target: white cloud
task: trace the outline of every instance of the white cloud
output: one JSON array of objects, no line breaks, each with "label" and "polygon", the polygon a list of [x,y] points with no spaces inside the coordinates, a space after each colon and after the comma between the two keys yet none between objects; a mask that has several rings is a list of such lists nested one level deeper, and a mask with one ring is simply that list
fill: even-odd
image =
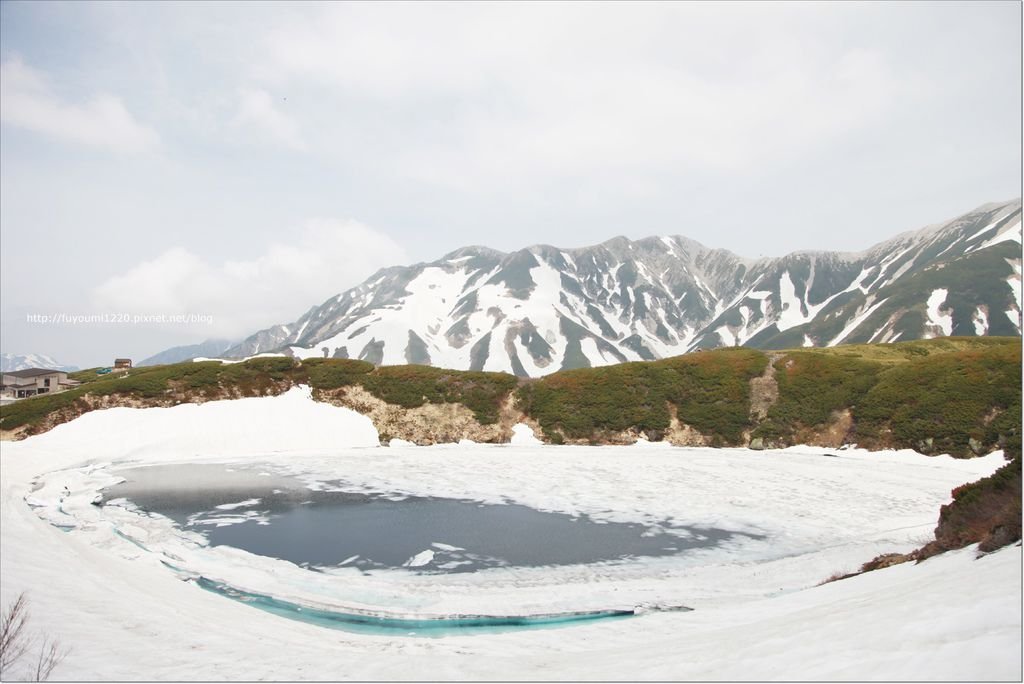
[{"label": "white cloud", "polygon": [[[639,172],[654,174],[686,168],[734,172],[785,162],[873,124],[895,107],[898,75],[883,53],[862,47],[835,47],[820,12],[811,7],[745,5],[738,9],[689,3],[659,5],[577,4],[345,4],[320,5],[310,14],[294,16],[270,33],[255,76],[267,83],[304,82],[342,99],[352,130],[372,130],[373,135],[345,139],[339,147],[363,157],[369,164],[419,180],[469,190],[537,185],[538,180]],[[359,110],[416,112],[420,115],[391,121],[358,120]]]},{"label": "white cloud", "polygon": [[264,90],[247,88],[239,91],[238,110],[231,124],[238,131],[255,135],[292,150],[304,150],[306,146],[302,138],[299,127],[295,120],[280,110],[269,93]]},{"label": "white cloud", "polygon": [[118,97],[104,93],[97,94],[83,104],[71,104],[63,101],[50,89],[44,74],[24,64],[20,58],[15,57],[0,65],[0,118],[4,123],[72,142],[93,146],[106,147],[125,152],[137,152],[152,148],[159,143],[159,136],[154,130],[137,122]]},{"label": "white cloud", "polygon": [[193,325],[196,336],[238,337],[277,323],[286,323],[296,319],[310,306],[320,303],[330,296],[356,285],[381,267],[404,263],[407,259],[404,249],[391,238],[357,222],[313,218],[299,229],[293,242],[270,244],[262,255],[250,260],[213,263],[182,247],[176,247],[110,278],[94,289],[92,299],[96,311],[144,315],[161,314],[196,314],[213,316],[213,324]]}]

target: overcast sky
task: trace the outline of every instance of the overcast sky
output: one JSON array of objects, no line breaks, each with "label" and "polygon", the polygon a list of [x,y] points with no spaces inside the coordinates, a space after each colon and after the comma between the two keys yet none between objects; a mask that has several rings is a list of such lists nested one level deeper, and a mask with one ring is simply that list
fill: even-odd
[{"label": "overcast sky", "polygon": [[[325,3],[321,4],[4,2],[0,6],[0,350],[52,354],[65,363],[89,366],[217,336],[240,337],[273,323],[287,322],[384,266],[432,260],[463,245],[480,244],[507,251],[538,243],[577,248],[611,238],[679,234],[750,257],[780,255],[800,249],[860,250],[903,231],[951,218],[980,204],[1021,195],[1021,6],[1018,2],[804,3]],[[214,323],[53,325],[27,322],[26,314],[209,314]]]}]

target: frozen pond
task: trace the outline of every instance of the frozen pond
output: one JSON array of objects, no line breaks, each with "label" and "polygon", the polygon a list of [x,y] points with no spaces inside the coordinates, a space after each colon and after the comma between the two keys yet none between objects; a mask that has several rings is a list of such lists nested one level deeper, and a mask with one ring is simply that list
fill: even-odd
[{"label": "frozen pond", "polygon": [[690,549],[709,548],[742,533],[718,528],[674,525],[670,519],[655,525],[607,521],[540,510],[513,503],[491,504],[459,499],[345,491],[344,481],[319,482],[313,487],[301,480],[261,470],[207,464],[158,466],[119,471],[126,481],[104,491],[105,502],[126,499],[143,511],[169,517],[181,528],[202,533],[211,546],[231,546],[262,556],[282,559],[312,569],[351,565],[366,570],[377,568],[406,568],[423,572],[470,572],[491,567],[528,567],[581,564],[678,554]]},{"label": "frozen pond", "polygon": [[[378,443],[369,420],[294,391],[282,396],[149,409],[116,408],[91,412],[45,434],[3,444],[0,574],[5,592],[31,591],[32,633],[55,636],[72,649],[55,677],[94,681],[174,680],[303,681],[328,676],[363,681],[531,680],[740,681],[763,679],[1020,681],[1020,548],[1012,548],[979,559],[971,549],[819,586],[832,572],[853,570],[880,553],[911,551],[933,534],[937,512],[957,486],[991,474],[1005,462],[1001,454],[969,460],[849,449],[826,458],[818,447],[758,451],[657,447],[537,447],[470,445],[396,448],[356,447]],[[400,492],[422,498],[516,504],[622,523],[702,526],[766,535],[760,540],[741,536],[671,555],[571,565],[489,567],[473,572],[327,566],[319,572],[226,545],[212,546],[200,535],[247,524],[271,530],[270,494],[294,491],[297,506],[331,481],[350,493]],[[110,504],[110,488],[138,467],[147,467],[156,485],[207,501],[172,513],[182,522]],[[407,640],[396,635],[340,633],[339,616],[379,619],[417,634],[444,621],[513,625],[576,625],[556,631],[518,628],[512,633]],[[454,539],[425,533],[414,555]],[[209,524],[186,524],[198,511]],[[109,505],[92,505],[101,490]],[[637,619],[606,617],[639,612]],[[11,680],[33,675],[11,671]]]}]

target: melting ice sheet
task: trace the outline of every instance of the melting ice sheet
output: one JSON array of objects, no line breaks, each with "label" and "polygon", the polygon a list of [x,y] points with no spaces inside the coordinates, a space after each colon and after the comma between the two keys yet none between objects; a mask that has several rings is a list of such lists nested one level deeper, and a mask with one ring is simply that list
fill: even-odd
[{"label": "melting ice sheet", "polygon": [[[851,568],[882,552],[913,548],[916,538],[934,528],[934,510],[946,500],[951,487],[1001,464],[1001,455],[969,462],[904,454],[793,452],[751,452],[743,450],[687,450],[648,446],[642,449],[473,447],[450,447],[194,457],[148,455],[140,462],[72,464],[39,476],[24,499],[40,517],[139,571],[156,566],[166,577],[208,582],[229,597],[273,611],[292,606],[299,612],[326,616],[367,615],[409,623],[470,615],[505,620],[625,612],[691,607],[697,611],[802,590],[841,568]],[[380,505],[393,513],[418,502],[456,506],[455,519],[493,509],[516,518],[520,506],[573,529],[606,528],[656,543],[665,555],[638,555],[564,564],[512,565],[513,560],[447,532],[425,531],[393,558],[376,557],[374,546],[397,535],[379,528],[363,549],[328,550],[327,564],[308,566],[211,540],[218,534],[248,529],[259,536],[284,522],[276,510],[317,511],[321,502],[346,508]],[[162,514],[143,509],[154,502],[128,499],[129,486],[163,491]],[[496,523],[481,545],[512,534]],[[107,498],[93,502],[101,490]]]},{"label": "melting ice sheet", "polygon": [[304,567],[404,568],[421,572],[470,572],[491,567],[529,567],[580,564],[679,554],[691,549],[711,548],[738,535],[756,539],[759,535],[709,527],[674,525],[667,520],[654,525],[593,519],[589,516],[543,511],[515,503],[496,504],[460,499],[346,491],[344,482],[315,480],[313,484],[269,472],[267,468],[244,469],[212,464],[188,464],[129,469],[118,472],[127,480],[104,491],[105,498],[116,503],[123,498],[142,511],[169,517],[182,529],[200,532],[212,546],[230,546],[261,556],[285,560]]}]

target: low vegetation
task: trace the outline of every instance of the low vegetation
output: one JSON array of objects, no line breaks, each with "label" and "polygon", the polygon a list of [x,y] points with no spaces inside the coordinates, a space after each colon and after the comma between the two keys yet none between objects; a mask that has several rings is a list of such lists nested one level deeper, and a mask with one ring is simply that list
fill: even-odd
[{"label": "low vegetation", "polygon": [[311,386],[320,389],[334,389],[357,384],[362,377],[374,371],[374,365],[366,361],[338,359],[307,359],[301,363],[308,373],[308,379]]},{"label": "low vegetation", "polygon": [[786,353],[774,363],[776,380],[778,387],[778,400],[769,408],[766,418],[753,433],[754,438],[761,437],[770,443],[789,444],[802,429],[820,429],[829,423],[837,411],[857,409],[866,393],[875,385],[884,366],[877,361],[854,355],[840,355],[806,351]]},{"label": "low vegetation", "polygon": [[1021,493],[1022,464],[1019,454],[991,476],[955,488],[951,493],[953,501],[941,508],[938,525],[935,531],[936,540],[917,551],[917,559],[921,560],[937,553],[978,543],[980,552],[987,552],[1021,540],[1021,520],[1022,516]]},{"label": "low vegetation", "polygon": [[675,407],[681,420],[708,437],[717,445],[735,444],[741,441],[750,420],[750,379],[762,374],[768,358],[757,350],[739,348],[685,355],[652,362],[636,362],[598,368],[564,371],[525,384],[518,390],[517,403],[525,413],[538,421],[547,435],[557,442],[566,439],[588,439],[598,443],[605,434],[629,430],[643,433],[653,441],[661,440],[671,421],[670,406]]},{"label": "low vegetation", "polygon": [[823,432],[842,411],[848,411],[852,422],[844,440],[870,448],[907,447],[928,454],[948,453],[962,458],[1003,447],[1009,453],[1020,452],[1021,400],[1021,344],[1018,338],[940,338],[895,344],[855,345],[787,352],[778,357],[774,364],[779,397],[751,435],[781,446],[807,440],[807,435]]},{"label": "low vegetation", "polygon": [[236,363],[224,364],[218,361],[190,362],[137,368],[126,372],[97,375],[95,368],[73,374],[84,384],[65,392],[41,396],[9,404],[0,409],[0,428],[5,430],[24,429],[26,435],[49,429],[54,415],[63,411],[69,414],[68,419],[92,409],[95,400],[108,397],[129,399],[144,405],[172,405],[176,403],[279,394],[294,385],[307,384],[316,390],[333,390],[352,385],[360,385],[382,400],[409,408],[428,403],[462,403],[472,410],[477,420],[483,424],[496,423],[500,406],[516,386],[516,378],[510,374],[453,371],[421,366],[376,367],[365,361],[341,359],[309,359],[302,361],[287,357],[259,357]]},{"label": "low vegetation", "polygon": [[836,573],[821,584],[908,562],[920,562],[938,554],[976,544],[981,555],[1022,540],[1022,459],[1019,453],[992,475],[956,488],[951,492],[952,502],[941,507],[937,526],[934,531],[934,540],[909,553],[885,553],[863,564],[859,571],[846,574]]},{"label": "low vegetation", "polygon": [[475,371],[455,371],[425,366],[407,365],[405,366],[381,367],[361,379],[362,386],[373,395],[389,403],[408,408],[414,408],[429,403],[461,403],[471,410],[480,424],[491,424],[498,421],[500,406],[517,385],[517,379],[512,374]]},{"label": "low vegetation", "polygon": [[[658,360],[559,372],[543,378],[520,382],[510,374],[449,370],[417,365],[378,367],[361,360],[258,357],[240,363],[190,362],[97,375],[94,369],[73,374],[84,384],[69,391],[16,402],[0,409],[0,428],[32,435],[92,409],[116,404],[155,405],[277,394],[296,384],[307,384],[320,392],[337,392],[348,386],[359,386],[389,404],[410,409],[428,404],[462,404],[471,410],[479,424],[497,423],[502,406],[510,402],[541,426],[545,440],[602,443],[617,435],[642,434],[654,442],[666,438],[673,426],[673,416],[713,446],[745,445],[758,438],[766,445],[785,446],[797,442],[822,443],[820,436],[835,428],[839,414],[846,417],[833,441],[877,448],[913,448],[925,453],[948,453],[963,458],[1002,447],[1010,456],[1021,452],[1021,342],[1019,338],[942,338],[933,340],[881,345],[857,345],[767,353],[749,348],[719,349]],[[778,390],[762,417],[751,412],[751,381],[769,371]]]},{"label": "low vegetation", "polygon": [[1021,405],[1021,362],[1019,345],[1007,345],[968,349],[911,360],[880,375],[877,383],[866,393],[857,412],[856,441],[868,447],[895,443],[912,447],[924,453],[948,453],[964,456],[1000,447],[1014,453],[1020,453]]}]

